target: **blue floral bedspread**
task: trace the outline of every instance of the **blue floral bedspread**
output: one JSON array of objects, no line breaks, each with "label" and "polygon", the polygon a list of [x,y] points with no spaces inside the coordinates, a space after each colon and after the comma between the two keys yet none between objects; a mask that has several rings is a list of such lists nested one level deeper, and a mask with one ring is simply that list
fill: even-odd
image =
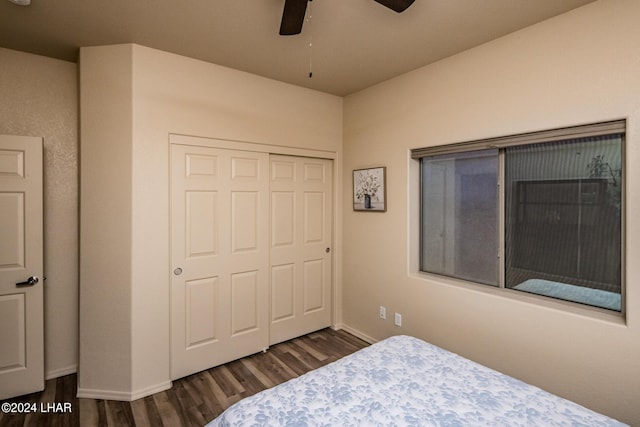
[{"label": "blue floral bedspread", "polygon": [[625,425],[581,406],[413,337],[395,336],[372,345],[330,364],[238,402],[208,425],[212,427],[241,426],[508,426],[621,426]]}]

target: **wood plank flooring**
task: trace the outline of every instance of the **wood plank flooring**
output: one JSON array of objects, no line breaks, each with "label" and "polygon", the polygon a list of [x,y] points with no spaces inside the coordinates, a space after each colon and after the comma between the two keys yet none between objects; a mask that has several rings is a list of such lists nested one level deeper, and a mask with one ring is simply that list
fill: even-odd
[{"label": "wood plank flooring", "polygon": [[[6,401],[10,403],[24,404],[29,403],[36,412],[6,414],[0,411],[0,427],[23,426],[101,426],[169,426],[173,427],[202,426],[217,416],[230,405],[243,398],[336,360],[369,344],[344,331],[335,331],[328,328],[271,347],[267,352],[257,354],[174,381],[172,389],[131,402],[124,402],[76,398],[76,375],[69,375],[47,381],[43,392],[28,395]],[[54,412],[58,409],[62,410],[65,403],[71,403],[70,412]],[[61,404],[56,409],[50,404]]]}]

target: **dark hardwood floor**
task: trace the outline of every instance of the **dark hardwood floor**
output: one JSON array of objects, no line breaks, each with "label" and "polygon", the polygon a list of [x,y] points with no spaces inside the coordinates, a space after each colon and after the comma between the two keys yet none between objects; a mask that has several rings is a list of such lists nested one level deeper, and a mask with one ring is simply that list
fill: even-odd
[{"label": "dark hardwood floor", "polygon": [[0,413],[0,426],[172,426],[202,426],[217,416],[230,405],[243,398],[336,360],[369,344],[344,331],[335,331],[329,328],[273,346],[266,353],[260,353],[174,381],[172,389],[131,402],[124,402],[76,398],[76,374],[46,381],[45,391],[1,402],[27,404],[35,411],[28,413]]}]

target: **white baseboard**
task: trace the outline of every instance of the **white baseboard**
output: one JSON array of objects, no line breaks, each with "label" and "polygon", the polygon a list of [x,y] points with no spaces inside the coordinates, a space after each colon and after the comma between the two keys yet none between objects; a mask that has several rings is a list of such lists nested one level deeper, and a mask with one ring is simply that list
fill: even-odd
[{"label": "white baseboard", "polygon": [[157,393],[170,389],[172,386],[172,381],[162,383],[138,390],[130,392],[110,391],[111,390],[90,389],[78,388],[77,393],[77,398],[85,398],[98,399],[122,401],[132,401]]},{"label": "white baseboard", "polygon": [[333,327],[336,331],[342,329],[359,338],[369,343],[370,344],[372,344],[378,341],[377,339],[373,338],[362,332],[345,324],[339,323],[341,324],[338,324]]},{"label": "white baseboard", "polygon": [[45,374],[45,380],[48,380],[68,375],[72,374],[77,373],[77,364],[76,364],[66,367],[48,371]]},{"label": "white baseboard", "polygon": [[167,390],[172,388],[172,384],[171,380],[166,382],[162,383],[142,389],[136,391],[132,393],[132,400],[136,400],[157,393]]}]

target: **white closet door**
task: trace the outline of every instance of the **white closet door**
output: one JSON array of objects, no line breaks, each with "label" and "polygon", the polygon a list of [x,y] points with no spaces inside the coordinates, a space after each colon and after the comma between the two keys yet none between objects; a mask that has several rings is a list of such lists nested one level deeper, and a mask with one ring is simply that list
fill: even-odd
[{"label": "white closet door", "polygon": [[171,342],[171,377],[176,379],[268,348],[269,248],[269,154],[192,146],[172,145],[171,150]]},{"label": "white closet door", "polygon": [[270,343],[273,344],[326,327],[331,324],[332,255],[331,250],[332,226],[332,160],[272,155],[270,159],[270,182],[271,212],[270,225],[271,243],[270,258],[271,306]]}]

